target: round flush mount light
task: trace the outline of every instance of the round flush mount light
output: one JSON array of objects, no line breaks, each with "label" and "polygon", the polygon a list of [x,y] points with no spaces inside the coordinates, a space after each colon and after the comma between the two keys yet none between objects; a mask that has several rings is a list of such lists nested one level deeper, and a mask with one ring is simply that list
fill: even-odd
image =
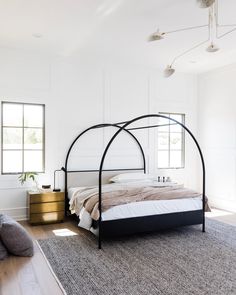
[{"label": "round flush mount light", "polygon": [[219,49],[220,48],[216,45],[212,43],[206,48],[207,53],[208,52],[213,53],[218,51]]},{"label": "round flush mount light", "polygon": [[197,0],[197,3],[200,8],[208,8],[214,4],[215,2],[215,0]]},{"label": "round flush mount light", "polygon": [[34,33],[31,35],[35,38],[42,38],[42,34],[38,33]]}]

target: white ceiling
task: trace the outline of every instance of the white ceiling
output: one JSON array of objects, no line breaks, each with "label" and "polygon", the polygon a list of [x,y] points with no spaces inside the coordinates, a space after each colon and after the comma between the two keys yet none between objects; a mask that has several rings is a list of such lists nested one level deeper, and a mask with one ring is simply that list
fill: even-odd
[{"label": "white ceiling", "polygon": [[[197,7],[196,0],[65,0],[0,0],[0,47],[18,48],[53,54],[68,56],[77,56],[85,52],[100,56],[112,58],[155,67],[164,67],[177,55],[206,38],[207,34],[206,29],[169,35],[163,40],[155,42],[147,42],[147,37],[159,27],[162,31],[166,31],[189,26],[207,24],[208,11]],[[176,67],[179,71],[196,72],[201,72],[231,63],[236,62],[236,32],[218,41],[218,46],[222,49],[215,53],[207,53],[204,46],[178,60]],[[236,23],[236,0],[219,0],[220,23]],[[42,38],[35,38],[31,34],[42,34]]]}]

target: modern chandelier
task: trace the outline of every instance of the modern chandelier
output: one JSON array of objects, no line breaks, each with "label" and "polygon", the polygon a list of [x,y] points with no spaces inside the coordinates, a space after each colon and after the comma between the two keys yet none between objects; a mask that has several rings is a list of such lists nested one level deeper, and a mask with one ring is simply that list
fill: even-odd
[{"label": "modern chandelier", "polygon": [[[208,24],[188,27],[171,31],[163,32],[158,29],[149,37],[148,41],[152,42],[153,41],[159,41],[165,38],[169,34],[181,32],[191,30],[196,30],[202,28],[208,28],[208,35],[207,39],[201,42],[186,50],[180,54],[173,58],[172,62],[166,67],[163,73],[164,77],[168,77],[174,74],[175,70],[173,66],[177,60],[186,54],[195,49],[207,43],[206,52],[213,53],[219,50],[219,48],[215,42],[220,39],[236,30],[236,24],[219,24],[218,19],[218,0],[195,0],[197,4],[200,8],[207,8],[209,11]],[[223,27],[229,27],[230,30],[220,35],[218,29]]]}]

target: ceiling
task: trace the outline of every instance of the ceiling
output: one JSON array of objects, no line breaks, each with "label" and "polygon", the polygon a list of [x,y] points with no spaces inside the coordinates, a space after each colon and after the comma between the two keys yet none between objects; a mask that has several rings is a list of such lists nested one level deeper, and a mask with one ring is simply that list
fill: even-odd
[{"label": "ceiling", "polygon": [[[106,58],[113,58],[139,64],[162,68],[169,64],[175,56],[205,39],[207,35],[207,29],[200,29],[196,31],[184,32],[167,36],[164,40],[153,42],[147,42],[147,37],[159,27],[162,32],[188,26],[207,24],[208,18],[208,11],[197,7],[196,0],[65,0],[0,0],[0,47],[17,48],[70,57],[82,55],[85,53]],[[175,67],[180,71],[189,72],[201,72],[236,62],[236,31],[222,39],[216,44],[222,49],[215,53],[209,53],[205,51],[205,45],[197,49],[178,60]],[[236,0],[219,0],[219,18],[221,23],[236,23]]]}]

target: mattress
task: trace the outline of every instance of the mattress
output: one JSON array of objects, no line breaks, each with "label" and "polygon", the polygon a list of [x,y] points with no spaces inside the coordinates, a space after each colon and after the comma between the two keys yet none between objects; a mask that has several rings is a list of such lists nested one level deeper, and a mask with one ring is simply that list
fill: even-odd
[{"label": "mattress", "polygon": [[[168,200],[162,200],[144,201],[136,202],[120,205],[113,207],[102,213],[102,220],[104,221],[122,219],[136,217],[164,214],[181,212],[198,210],[202,209],[202,197],[197,197],[195,198],[178,199]],[[80,213],[79,216],[80,219],[79,226],[84,228],[90,231],[92,224],[92,219],[89,213],[83,208]],[[72,195],[78,188],[70,188],[68,192],[68,196],[71,200]]]}]

